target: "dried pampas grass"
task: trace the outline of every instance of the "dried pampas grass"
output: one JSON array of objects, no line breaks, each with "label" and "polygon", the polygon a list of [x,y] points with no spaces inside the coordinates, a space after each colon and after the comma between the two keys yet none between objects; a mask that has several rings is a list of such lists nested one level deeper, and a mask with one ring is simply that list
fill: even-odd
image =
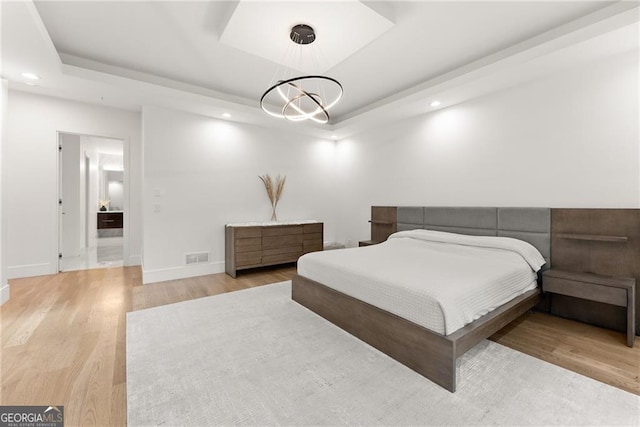
[{"label": "dried pampas grass", "polygon": [[278,203],[281,198],[286,180],[286,176],[283,177],[279,175],[275,178],[275,182],[269,174],[263,175],[258,175],[262,181],[264,185],[272,206],[272,214],[271,221],[277,221],[276,208]]}]

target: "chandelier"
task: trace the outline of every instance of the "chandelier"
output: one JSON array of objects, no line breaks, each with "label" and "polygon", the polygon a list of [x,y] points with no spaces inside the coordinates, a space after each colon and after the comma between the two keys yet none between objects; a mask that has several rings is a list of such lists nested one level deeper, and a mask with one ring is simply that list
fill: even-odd
[{"label": "chandelier", "polygon": [[[342,85],[336,80],[330,77],[319,75],[292,76],[293,69],[285,70],[284,75],[265,91],[260,100],[260,106],[267,114],[292,121],[312,120],[318,123],[327,123],[330,118],[328,110],[338,103],[343,93]],[[302,53],[302,46],[312,44],[315,40],[315,33],[312,27],[300,23],[291,29],[290,38],[296,48],[297,46]]]}]

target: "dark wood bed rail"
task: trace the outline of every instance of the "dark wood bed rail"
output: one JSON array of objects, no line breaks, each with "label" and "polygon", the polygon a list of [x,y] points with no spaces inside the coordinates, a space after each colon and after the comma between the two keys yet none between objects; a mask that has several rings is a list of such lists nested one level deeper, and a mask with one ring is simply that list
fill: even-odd
[{"label": "dark wood bed rail", "polygon": [[448,390],[454,393],[456,388],[456,360],[480,341],[490,336],[521,315],[533,308],[540,301],[540,292],[537,288],[526,293],[448,336],[436,333],[400,317],[302,276],[296,275],[292,281],[292,299],[344,330]]}]

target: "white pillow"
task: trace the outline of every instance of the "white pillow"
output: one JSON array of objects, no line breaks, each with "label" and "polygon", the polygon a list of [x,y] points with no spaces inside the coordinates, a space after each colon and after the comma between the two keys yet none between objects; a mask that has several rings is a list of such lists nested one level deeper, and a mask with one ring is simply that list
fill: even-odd
[{"label": "white pillow", "polygon": [[535,247],[529,243],[522,240],[508,237],[488,236],[477,236],[460,234],[430,230],[417,229],[412,230],[397,232],[391,235],[388,239],[401,238],[408,238],[445,243],[507,250],[518,253],[531,267],[536,272],[546,263],[545,259]]}]

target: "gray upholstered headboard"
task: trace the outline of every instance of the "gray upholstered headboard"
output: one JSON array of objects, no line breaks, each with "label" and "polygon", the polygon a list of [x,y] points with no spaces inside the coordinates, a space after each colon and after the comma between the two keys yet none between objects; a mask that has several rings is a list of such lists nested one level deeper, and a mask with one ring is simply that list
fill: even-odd
[{"label": "gray upholstered headboard", "polygon": [[397,230],[400,231],[420,228],[441,231],[473,235],[499,236],[517,238],[528,242],[537,248],[548,263],[542,269],[550,268],[551,222],[551,208],[545,208],[490,207],[397,207]]}]

